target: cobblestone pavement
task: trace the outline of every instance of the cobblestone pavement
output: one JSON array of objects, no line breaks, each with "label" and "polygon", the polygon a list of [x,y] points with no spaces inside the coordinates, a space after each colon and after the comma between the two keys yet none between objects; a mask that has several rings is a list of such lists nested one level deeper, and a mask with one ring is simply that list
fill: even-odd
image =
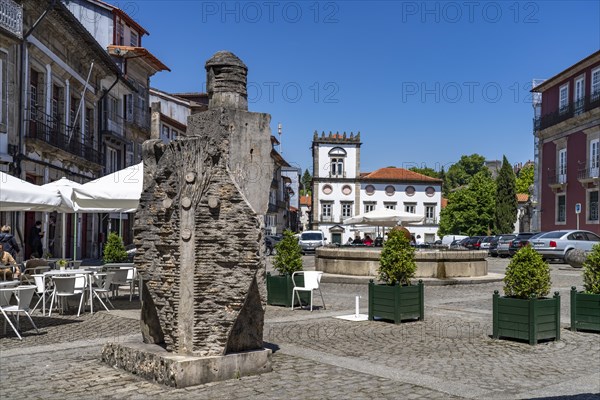
[{"label": "cobblestone pavement", "polygon": [[[105,313],[43,317],[36,313],[34,319],[40,330],[39,335],[23,321],[24,340],[20,341],[12,334],[0,335],[0,399],[159,398],[253,399],[258,398],[342,399],[395,398],[493,398],[497,399],[530,398],[553,398],[600,399],[600,334],[569,331],[569,290],[572,285],[582,287],[581,271],[562,264],[552,264],[553,291],[560,291],[562,298],[562,329],[560,341],[542,343],[535,346],[513,341],[491,339],[491,300],[493,291],[502,289],[502,282],[446,286],[426,286],[425,321],[404,323],[399,325],[378,321],[351,322],[333,317],[354,313],[355,296],[361,296],[361,312],[366,313],[367,288],[365,284],[323,283],[322,288],[327,308],[318,307],[314,312],[267,306],[264,338],[266,346],[274,351],[272,373],[181,389],[172,389],[143,380],[134,375],[115,369],[98,361],[103,343],[139,338],[139,302],[129,302],[125,296],[115,302],[117,310]],[[490,272],[502,273],[509,261],[489,258]],[[311,257],[306,257],[305,267],[311,269]]]}]

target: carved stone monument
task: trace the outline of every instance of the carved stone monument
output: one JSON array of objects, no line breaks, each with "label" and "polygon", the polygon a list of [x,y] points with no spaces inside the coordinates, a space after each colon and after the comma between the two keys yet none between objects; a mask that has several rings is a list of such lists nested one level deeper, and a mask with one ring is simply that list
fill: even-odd
[{"label": "carved stone monument", "polygon": [[265,302],[265,268],[263,228],[263,216],[266,212],[273,168],[271,151],[270,114],[247,112],[246,67],[233,53],[220,51],[206,62],[209,110],[189,116],[187,136],[167,144],[157,139],[144,142],[144,188],[135,217],[134,230],[137,253],[135,262],[142,279],[142,334],[144,343],[109,343],[103,350],[103,360],[149,379],[172,386],[181,387],[271,371],[271,351],[263,348],[263,330]]}]

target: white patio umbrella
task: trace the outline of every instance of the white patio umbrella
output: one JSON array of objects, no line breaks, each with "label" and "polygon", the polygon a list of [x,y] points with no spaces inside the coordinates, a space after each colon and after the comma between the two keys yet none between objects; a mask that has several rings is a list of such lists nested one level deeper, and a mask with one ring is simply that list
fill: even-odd
[{"label": "white patio umbrella", "polygon": [[0,211],[53,211],[59,208],[62,202],[60,193],[56,190],[44,188],[30,183],[0,171]]},{"label": "white patio umbrella", "polygon": [[129,167],[84,184],[82,186],[73,188],[71,199],[75,212],[117,212],[121,213],[136,212],[143,187],[143,164],[140,163]]},{"label": "white patio umbrella", "polygon": [[355,216],[344,220],[343,223],[347,225],[367,225],[372,226],[393,227],[407,223],[420,222],[424,219],[423,215],[414,214],[398,210],[386,209],[376,209],[376,210]]},{"label": "white patio umbrella", "polygon": [[[62,213],[62,238],[66,238],[66,213],[74,213],[74,207],[71,198],[73,189],[82,186],[80,183],[72,181],[64,177],[60,179],[41,186],[50,190],[56,190],[60,193],[62,200],[61,208],[60,206],[57,211]],[[73,259],[76,260],[77,250],[78,229],[77,225],[78,217],[76,212],[75,214],[73,236]],[[66,241],[62,240],[62,256],[64,259],[66,252]]]}]

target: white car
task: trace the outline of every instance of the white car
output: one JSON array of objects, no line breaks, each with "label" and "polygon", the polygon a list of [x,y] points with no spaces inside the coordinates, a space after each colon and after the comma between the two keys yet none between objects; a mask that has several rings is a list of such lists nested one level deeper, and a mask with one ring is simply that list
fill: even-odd
[{"label": "white car", "polygon": [[299,243],[302,253],[304,254],[308,252],[314,252],[317,248],[325,245],[326,240],[323,232],[319,231],[305,231],[300,234]]},{"label": "white car", "polygon": [[528,241],[536,251],[546,259],[560,259],[564,260],[567,253],[575,249],[587,251],[591,251],[593,246],[600,243],[600,236],[589,231],[577,230],[559,230],[552,231]]}]

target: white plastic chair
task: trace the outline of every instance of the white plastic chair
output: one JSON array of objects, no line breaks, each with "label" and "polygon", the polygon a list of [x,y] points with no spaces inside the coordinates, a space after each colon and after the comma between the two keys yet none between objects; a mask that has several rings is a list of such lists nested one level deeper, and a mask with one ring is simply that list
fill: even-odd
[{"label": "white plastic chair", "polygon": [[[311,296],[310,299],[310,312],[313,308],[313,294],[314,290],[318,290],[320,294],[322,301],[323,305],[323,309],[327,309],[326,308],[320,287],[320,282],[323,272],[319,271],[297,271],[292,274],[292,279],[294,286],[292,293],[292,305],[291,309],[294,310],[294,293],[296,295],[300,304],[301,304],[300,296],[299,292],[305,291],[309,291]],[[294,278],[298,275],[304,275],[304,286],[297,286]]]},{"label": "white plastic chair", "polygon": [[[0,309],[5,319],[5,323],[7,320],[16,334],[22,341],[22,338],[18,331],[20,327],[20,318],[19,320],[20,313],[24,313],[38,333],[40,332],[30,316],[30,308],[29,308],[36,286],[19,286],[19,287],[7,289],[0,289]],[[16,313],[16,329],[15,327],[6,313]],[[10,305],[10,300],[14,292],[18,304],[14,305]],[[6,333],[6,322],[4,328],[4,333]]]},{"label": "white plastic chair", "polygon": [[35,293],[40,297],[37,302],[31,311],[32,314],[37,308],[44,298],[44,296],[51,296],[51,292],[49,284],[45,279],[44,274],[34,274],[30,276],[34,279],[36,289]]},{"label": "white plastic chair", "polygon": [[[118,298],[118,290],[121,285],[126,285],[131,287],[129,282],[127,278],[128,278],[128,272],[129,267],[123,268],[111,268],[107,270],[115,273],[112,279],[113,291],[113,298],[115,298],[115,291]],[[130,298],[131,301],[131,295]]]},{"label": "white plastic chair", "polygon": [[107,311],[109,311],[106,305],[102,300],[99,294],[104,294],[105,299],[111,306],[114,310],[114,305],[110,302],[109,295],[111,293],[112,289],[113,280],[115,275],[115,271],[110,271],[105,273],[97,273],[93,275],[93,279],[96,284],[92,289],[93,295],[95,295]]},{"label": "white plastic chair", "polygon": [[[68,308],[68,302],[66,297],[73,296],[81,294],[81,297],[77,316],[81,315],[80,314],[81,308],[83,301],[84,296],[81,290],[77,289],[76,291],[76,279],[83,275],[76,275],[72,276],[61,277],[59,276],[53,277],[54,287],[51,300],[49,316],[51,316],[53,305],[55,300],[58,295],[59,298],[63,298],[66,303]],[[64,310],[64,304],[62,304],[63,308]]]}]

